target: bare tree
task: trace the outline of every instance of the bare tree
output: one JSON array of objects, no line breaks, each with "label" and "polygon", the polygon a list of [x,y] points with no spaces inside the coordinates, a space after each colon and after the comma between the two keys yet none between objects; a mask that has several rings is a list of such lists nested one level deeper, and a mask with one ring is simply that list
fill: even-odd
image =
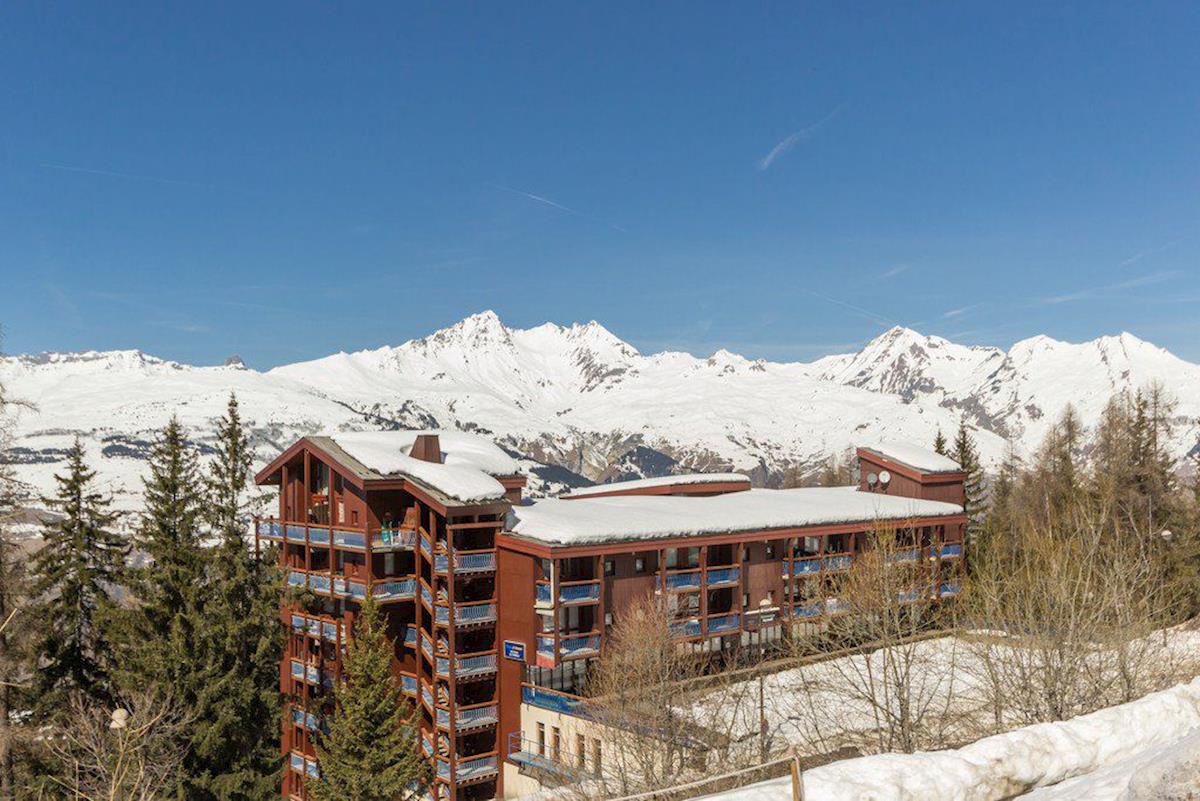
[{"label": "bare tree", "polygon": [[175,784],[184,752],[182,736],[191,721],[174,700],[152,689],[136,691],[122,698],[112,710],[94,705],[77,696],[65,723],[53,730],[45,742],[62,767],[61,773],[51,779],[77,801],[154,801],[167,798]]},{"label": "bare tree", "polygon": [[990,539],[977,555],[971,589],[964,612],[975,633],[969,642],[980,689],[987,699],[994,729],[1064,719],[1143,696],[1182,678],[1186,672],[1186,656],[1167,639],[1164,629],[1179,618],[1182,590],[1168,579],[1162,546],[1150,536],[1124,534],[1113,528],[1111,508],[1077,504],[1033,515],[1013,526],[1005,539]]},{"label": "bare tree", "polygon": [[957,689],[961,648],[953,636],[930,641],[926,635],[949,626],[953,609],[941,598],[940,561],[928,561],[927,549],[910,529],[881,528],[868,535],[867,544],[846,573],[827,577],[823,598],[817,601],[824,608],[818,635],[795,634],[790,640],[792,655],[808,663],[836,648],[852,648],[852,652],[792,672],[793,687],[778,696],[789,717],[800,722],[799,735],[814,752],[850,745],[877,752],[906,751],[944,746],[950,737],[950,728],[957,716],[950,713]]}]

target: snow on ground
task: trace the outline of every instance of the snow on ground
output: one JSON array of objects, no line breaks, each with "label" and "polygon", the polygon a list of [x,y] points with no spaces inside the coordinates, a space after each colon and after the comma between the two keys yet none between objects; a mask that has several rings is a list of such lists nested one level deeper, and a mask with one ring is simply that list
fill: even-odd
[{"label": "snow on ground", "polygon": [[[1200,678],[1125,704],[1057,723],[1038,724],[986,738],[956,750],[907,754],[882,754],[837,762],[804,772],[805,801],[998,801],[1028,793],[1028,799],[1121,799],[1134,774],[1167,757],[1171,759],[1163,775],[1180,765],[1176,751],[1193,746],[1183,741],[1200,726]],[[791,779],[786,777],[703,797],[703,801],[791,801]]]},{"label": "snow on ground", "polygon": [[518,534],[553,543],[578,544],[736,531],[748,531],[830,524],[940,517],[962,514],[962,507],[954,504],[857,491],[854,487],[761,489],[704,497],[662,496],[615,496],[572,500],[550,499],[514,509],[511,529]]}]

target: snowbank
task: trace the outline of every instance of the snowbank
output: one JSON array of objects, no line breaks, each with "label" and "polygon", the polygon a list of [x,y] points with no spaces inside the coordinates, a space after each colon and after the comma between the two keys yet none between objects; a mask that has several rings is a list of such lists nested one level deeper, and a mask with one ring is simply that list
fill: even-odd
[{"label": "snowbank", "polygon": [[[880,755],[842,761],[808,771],[803,775],[807,801],[983,801],[1010,798],[1040,787],[1047,787],[1127,762],[1136,763],[1138,755],[1152,750],[1160,755],[1200,725],[1200,678],[1123,705],[1119,705],[1064,722],[1034,725],[984,739],[954,751]],[[790,779],[785,777],[706,797],[704,801],[791,801]],[[1051,799],[1120,797],[1095,795],[1094,790],[1081,783],[1076,794],[1063,795],[1072,788],[1065,784],[1029,798]]]},{"label": "snowbank", "polygon": [[845,523],[867,523],[961,515],[963,507],[947,503],[859,492],[851,488],[756,489],[708,497],[659,496],[616,496],[574,500],[552,499],[513,509],[509,528],[517,534],[553,543],[572,545],[742,531],[752,531]]}]

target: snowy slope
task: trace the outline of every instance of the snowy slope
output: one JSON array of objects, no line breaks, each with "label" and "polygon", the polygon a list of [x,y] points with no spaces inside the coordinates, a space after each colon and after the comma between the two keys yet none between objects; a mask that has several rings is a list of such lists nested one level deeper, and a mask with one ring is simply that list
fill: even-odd
[{"label": "snowy slope", "polygon": [[37,403],[37,411],[22,412],[15,425],[19,474],[41,493],[49,490],[63,450],[77,433],[84,438],[106,485],[126,508],[136,508],[144,456],[154,432],[176,413],[200,443],[206,442],[231,390],[237,392],[261,459],[307,433],[405,428],[459,429],[491,436],[539,473],[530,486],[534,494],[559,492],[569,484],[693,471],[740,471],[762,484],[776,483],[788,467],[815,471],[824,457],[851,444],[885,441],[931,442],[936,428],[952,431],[961,413],[978,426],[978,441],[986,460],[1000,457],[1006,436],[1033,447],[1068,400],[1078,404],[1085,424],[1092,423],[1112,391],[1160,378],[1180,400],[1177,455],[1195,447],[1200,413],[1200,369],[1128,334],[1076,345],[1039,337],[1019,343],[1009,351],[960,345],[900,328],[889,330],[856,354],[833,356],[808,364],[753,361],[722,350],[705,359],[673,352],[644,355],[597,323],[566,326],[547,324],[526,330],[507,328],[492,312],[483,312],[421,339],[373,350],[344,353],[260,372],[240,366],[198,367],[164,361],[134,350],[0,358],[0,377],[13,395]]}]

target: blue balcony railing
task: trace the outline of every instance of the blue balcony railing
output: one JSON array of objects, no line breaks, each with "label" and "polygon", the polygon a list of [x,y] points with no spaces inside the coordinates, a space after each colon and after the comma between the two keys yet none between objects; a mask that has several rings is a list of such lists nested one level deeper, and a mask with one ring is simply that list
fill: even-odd
[{"label": "blue balcony railing", "polygon": [[315,732],[322,729],[322,724],[319,717],[296,706],[291,706],[291,718],[294,724],[301,726],[310,731]]},{"label": "blue balcony railing", "polygon": [[494,603],[483,603],[485,604],[455,605],[455,619],[456,625],[462,625],[494,621],[496,617],[496,608]]},{"label": "blue balcony railing", "polygon": [[482,654],[480,655],[456,658],[455,663],[456,676],[460,678],[469,676],[480,675],[495,672],[497,668],[496,654]]},{"label": "blue balcony railing", "polygon": [[838,555],[836,556],[828,556],[824,558],[824,569],[829,571],[850,569],[852,561],[851,556],[847,555]]},{"label": "blue balcony railing", "polygon": [[672,591],[698,589],[701,584],[701,574],[699,570],[689,571],[688,572],[667,574],[665,577],[665,583],[667,590]]},{"label": "blue balcony railing", "polygon": [[537,654],[547,656],[553,659],[557,656],[555,638],[551,636],[537,636],[536,641]]},{"label": "blue balcony railing", "polygon": [[740,624],[740,614],[731,614],[726,616],[708,618],[708,634],[714,634],[737,630]]},{"label": "blue balcony railing", "polygon": [[941,584],[939,593],[941,597],[947,597],[957,595],[961,590],[961,584],[958,582],[946,582]]},{"label": "blue balcony railing", "polygon": [[793,575],[807,575],[816,574],[821,571],[822,560],[819,558],[804,559],[793,561]]},{"label": "blue balcony railing", "polygon": [[290,766],[293,771],[300,773],[312,778],[320,778],[320,772],[316,761],[295,753],[290,753]]},{"label": "blue balcony railing", "polygon": [[834,598],[830,598],[825,601],[826,612],[830,614],[836,614],[848,612],[850,608],[849,602],[841,599]]},{"label": "blue balcony railing", "polygon": [[916,601],[921,597],[921,593],[916,589],[910,589],[897,592],[897,601],[900,603],[912,603]]},{"label": "blue balcony railing", "polygon": [[291,628],[295,632],[332,642],[338,642],[340,624],[301,615],[293,614],[291,618]]},{"label": "blue balcony railing", "polygon": [[943,559],[961,557],[962,553],[962,545],[957,543],[938,545],[930,547],[930,555],[934,557]]},{"label": "blue balcony railing", "polygon": [[283,539],[284,528],[278,521],[266,521],[264,520],[257,523],[257,533],[259,537],[272,540],[279,541]]},{"label": "blue balcony railing", "polygon": [[284,524],[286,540],[290,542],[301,543],[305,542],[306,538],[306,527],[302,525],[290,524]]},{"label": "blue balcony railing", "polygon": [[334,529],[332,533],[332,541],[335,546],[354,549],[365,550],[366,542],[366,534],[362,532]]},{"label": "blue balcony railing", "polygon": [[592,584],[560,586],[559,591],[559,601],[564,604],[581,603],[588,603],[598,601],[600,596],[600,586],[598,582]]},{"label": "blue balcony railing", "polygon": [[599,635],[560,636],[559,647],[562,658],[572,658],[593,655],[599,653],[600,643]]},{"label": "blue balcony railing", "polygon": [[398,581],[383,582],[375,585],[374,590],[375,597],[380,601],[387,601],[414,598],[416,585],[415,580],[410,578]]},{"label": "blue balcony railing", "polygon": [[914,562],[918,560],[920,552],[918,548],[905,548],[899,549],[891,555],[888,561],[894,563],[903,563]]},{"label": "blue balcony railing", "polygon": [[716,569],[707,571],[707,587],[712,588],[734,585],[740,583],[740,568],[736,567]]},{"label": "blue balcony railing", "polygon": [[[485,777],[498,773],[496,756],[488,756],[480,758],[461,761],[457,764],[455,773],[456,781],[461,782]],[[441,764],[439,760],[439,776],[441,773]]]},{"label": "blue balcony railing", "polygon": [[[460,730],[495,724],[498,720],[498,707],[494,703],[488,706],[463,709],[458,709],[455,716],[455,730]],[[450,728],[450,715],[448,711],[439,709],[437,713],[437,724],[444,728]]]},{"label": "blue balcony railing", "polygon": [[456,572],[481,572],[494,571],[496,567],[496,554],[492,552],[482,553],[454,554],[454,566]]},{"label": "blue balcony railing", "polygon": [[552,604],[552,590],[550,584],[546,583],[539,583],[535,585],[536,587],[536,594],[535,598],[537,604],[549,605]]},{"label": "blue balcony railing", "polygon": [[692,620],[682,621],[670,624],[669,629],[672,635],[676,636],[689,637],[699,636],[701,633],[701,623],[697,618]]},{"label": "blue balcony railing", "polygon": [[380,531],[373,533],[371,538],[372,546],[384,549],[411,548],[416,547],[418,536],[416,531],[412,529],[385,528]]},{"label": "blue balcony railing", "polygon": [[795,617],[802,618],[817,618],[821,616],[823,612],[823,608],[821,602],[816,602],[793,607]]},{"label": "blue balcony railing", "polygon": [[415,647],[417,644],[419,639],[417,627],[411,624],[406,626],[404,640],[404,644],[410,646]]},{"label": "blue balcony railing", "polygon": [[525,684],[522,688],[522,702],[544,709],[564,714],[588,717],[582,700],[568,695]]},{"label": "blue balcony railing", "polygon": [[415,676],[405,674],[401,674],[401,688],[403,693],[409,695],[416,695],[418,688],[418,682]]}]

